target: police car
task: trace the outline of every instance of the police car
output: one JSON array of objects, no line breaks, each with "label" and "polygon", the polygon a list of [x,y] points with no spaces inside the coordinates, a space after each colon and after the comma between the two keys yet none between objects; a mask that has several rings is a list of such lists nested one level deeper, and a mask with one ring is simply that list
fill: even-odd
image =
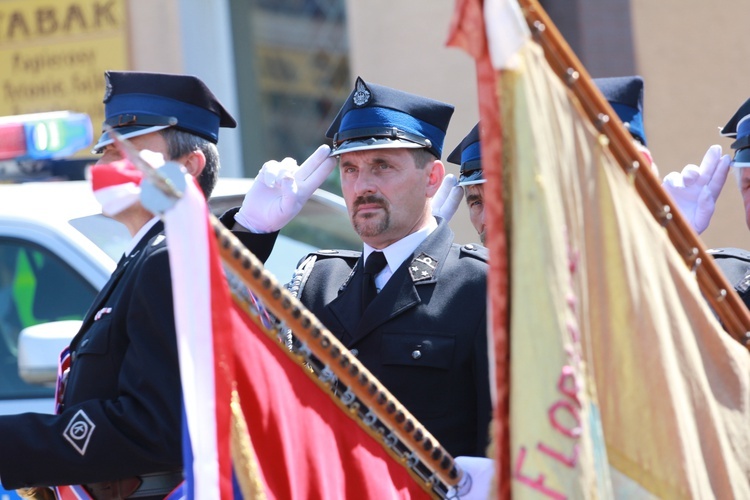
[{"label": "police car", "polygon": [[[0,155],[0,414],[31,412],[52,412],[57,359],[60,350],[76,332],[82,318],[98,291],[104,285],[131,238],[125,226],[103,215],[87,181],[27,182],[38,174],[35,170],[41,163],[5,162]],[[309,252],[326,247],[357,249],[361,245],[348,220],[343,198],[318,189],[297,216],[282,231],[265,266],[284,283],[290,278],[299,259]],[[218,215],[230,208],[239,206],[253,179],[220,178],[209,204],[213,213]],[[60,160],[46,166],[78,168],[79,163]],[[0,500],[16,499],[18,495],[0,488]],[[26,182],[2,183],[12,177]],[[0,139],[3,139],[3,124],[0,119]]]}]

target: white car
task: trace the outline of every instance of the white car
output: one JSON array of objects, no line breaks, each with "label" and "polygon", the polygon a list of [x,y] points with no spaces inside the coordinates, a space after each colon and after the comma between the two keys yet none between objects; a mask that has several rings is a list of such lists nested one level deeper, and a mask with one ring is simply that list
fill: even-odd
[{"label": "white car", "polygon": [[[27,359],[42,360],[47,372],[28,370],[20,377],[18,366],[18,339],[20,330],[29,326],[69,320],[68,330],[77,331],[77,325],[98,291],[106,282],[130,237],[123,225],[103,215],[86,181],[66,181],[0,185],[0,414],[53,411],[53,388],[51,384],[39,385],[28,381],[48,381],[55,376],[48,369],[56,364],[56,345],[47,339],[34,344],[35,335],[25,335]],[[341,197],[318,190],[295,219],[282,230],[266,266],[283,283],[289,280],[299,259],[309,252],[322,248],[358,248],[361,243],[352,229]],[[220,214],[232,207],[239,205],[252,183],[252,179],[220,179],[210,203],[213,213]],[[60,341],[65,346],[70,338],[63,335]],[[3,491],[0,487],[0,500],[3,500]]]}]

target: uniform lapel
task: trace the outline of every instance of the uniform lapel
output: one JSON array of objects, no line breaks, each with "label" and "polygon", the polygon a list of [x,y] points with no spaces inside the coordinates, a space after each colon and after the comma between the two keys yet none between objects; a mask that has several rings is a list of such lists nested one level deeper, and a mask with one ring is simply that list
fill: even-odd
[{"label": "uniform lapel", "polygon": [[361,292],[364,278],[363,259],[360,258],[355,267],[354,273],[344,289],[326,306],[348,334],[353,336],[362,315],[362,308]]},{"label": "uniform lapel", "polygon": [[373,331],[379,326],[419,304],[421,299],[417,290],[407,271],[408,262],[404,262],[391,277],[383,289],[372,302],[370,307],[365,311],[357,325],[354,336],[356,342]]},{"label": "uniform lapel", "polygon": [[[360,314],[361,305],[352,304],[360,299],[356,292],[360,290],[363,277],[362,265],[357,265],[357,270],[346,294],[350,296],[348,306],[355,307],[358,315],[346,325],[347,329],[353,335],[353,342],[357,342],[385,323],[421,304],[426,291],[432,289],[439,276],[439,269],[444,264],[453,241],[453,234],[446,223],[441,222],[438,227],[395,272],[364,314]],[[353,285],[356,279],[357,285]]]}]

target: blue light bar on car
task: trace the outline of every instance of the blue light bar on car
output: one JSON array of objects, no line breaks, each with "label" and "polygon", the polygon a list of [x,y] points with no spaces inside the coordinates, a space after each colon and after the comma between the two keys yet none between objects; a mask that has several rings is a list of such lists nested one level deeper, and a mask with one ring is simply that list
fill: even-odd
[{"label": "blue light bar on car", "polygon": [[19,159],[48,159],[69,157],[81,149],[90,147],[93,139],[93,131],[90,118],[87,114],[68,111],[52,112],[0,117],[0,160]]}]

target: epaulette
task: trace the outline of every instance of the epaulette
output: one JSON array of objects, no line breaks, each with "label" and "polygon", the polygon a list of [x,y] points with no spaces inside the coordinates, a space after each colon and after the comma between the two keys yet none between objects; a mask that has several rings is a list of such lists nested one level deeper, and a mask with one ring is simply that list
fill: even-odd
[{"label": "epaulette", "polygon": [[300,260],[295,271],[291,281],[285,286],[295,297],[299,297],[306,282],[317,260],[329,258],[342,258],[348,260],[355,261],[360,258],[361,252],[349,250],[326,250],[324,249],[308,254]]},{"label": "epaulette", "polygon": [[358,251],[349,250],[333,249],[322,249],[308,255],[315,255],[319,257],[325,258],[329,258],[336,257],[334,258],[353,259],[355,260],[360,258],[362,252]]},{"label": "epaulette", "polygon": [[743,249],[727,247],[727,248],[710,249],[706,251],[716,259],[725,258],[735,258],[750,262],[750,251],[745,250]]},{"label": "epaulette", "polygon": [[742,297],[745,302],[750,304],[750,294],[747,293],[750,291],[750,252],[746,250],[735,248],[721,248],[717,249],[711,249],[706,252],[713,257],[715,261],[727,278],[730,283]]},{"label": "epaulette", "polygon": [[460,254],[470,256],[488,263],[489,257],[489,252],[487,248],[481,245],[477,244],[465,244],[460,246]]}]

